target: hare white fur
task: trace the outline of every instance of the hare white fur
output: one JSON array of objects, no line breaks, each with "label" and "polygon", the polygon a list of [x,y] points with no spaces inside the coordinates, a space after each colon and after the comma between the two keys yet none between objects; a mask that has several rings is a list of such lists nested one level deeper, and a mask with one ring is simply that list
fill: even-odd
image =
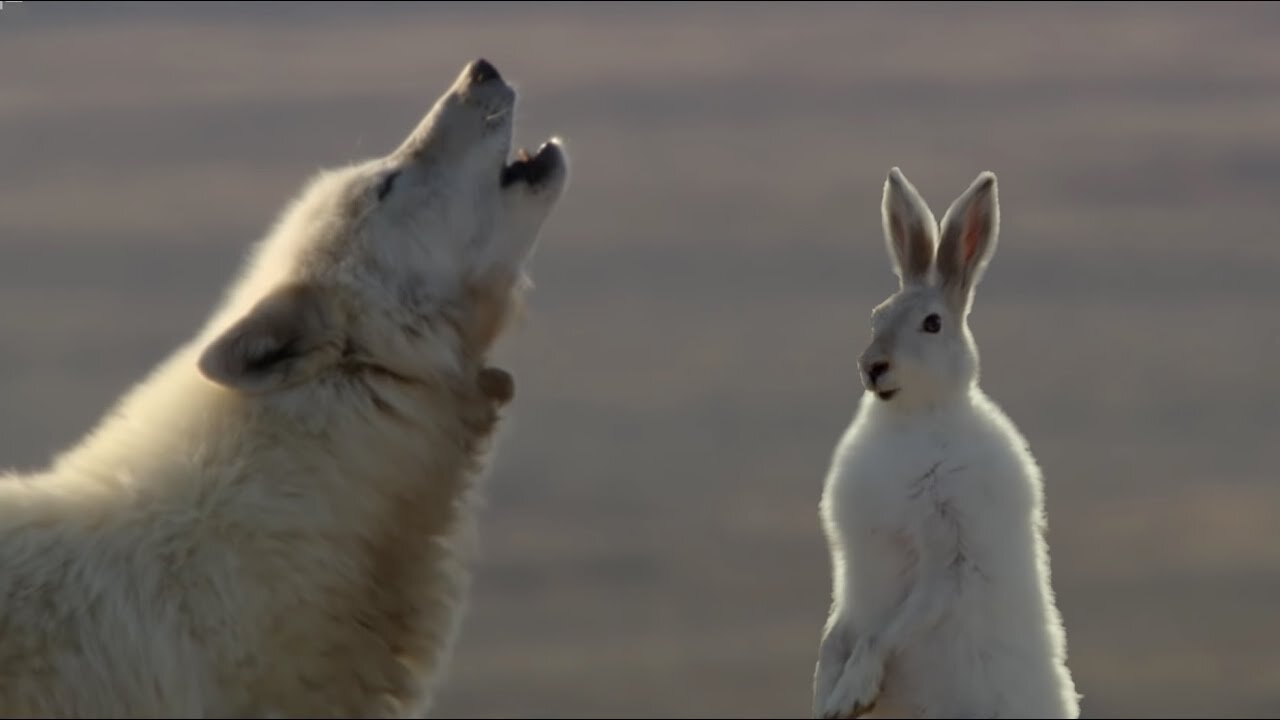
[{"label": "hare white fur", "polygon": [[901,288],[872,312],[872,340],[858,361],[865,391],[856,416],[835,450],[820,505],[821,524],[829,544],[833,575],[833,602],[820,645],[814,680],[813,713],[820,717],[1001,718],[1076,718],[1080,699],[1066,663],[1065,632],[1052,590],[1041,473],[1022,434],[979,387],[979,356],[967,320],[975,289],[997,245],[999,214],[996,176],[984,171],[950,207],[939,225],[918,192],[895,166],[887,175],[882,206],[883,231]]}]

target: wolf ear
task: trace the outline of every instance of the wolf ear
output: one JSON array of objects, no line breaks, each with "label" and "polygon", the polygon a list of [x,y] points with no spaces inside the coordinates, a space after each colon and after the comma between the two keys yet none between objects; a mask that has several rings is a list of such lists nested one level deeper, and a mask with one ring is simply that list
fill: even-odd
[{"label": "wolf ear", "polygon": [[923,283],[933,262],[937,237],[937,225],[933,214],[915,188],[905,177],[898,168],[894,166],[890,171],[885,183],[882,204],[882,219],[883,229],[891,260],[902,285]]},{"label": "wolf ear", "polygon": [[950,206],[942,221],[941,240],[938,251],[938,271],[943,290],[954,307],[963,312],[970,305],[974,290],[996,248],[999,228],[999,210],[997,180],[992,172],[987,171],[980,174],[966,190]]},{"label": "wolf ear", "polygon": [[307,284],[290,284],[273,291],[255,305],[241,318],[220,334],[202,351],[198,361],[199,370],[210,381],[231,389],[252,394],[258,394],[286,388],[309,379],[327,364],[336,359],[341,350],[341,334],[331,304],[320,289]]}]

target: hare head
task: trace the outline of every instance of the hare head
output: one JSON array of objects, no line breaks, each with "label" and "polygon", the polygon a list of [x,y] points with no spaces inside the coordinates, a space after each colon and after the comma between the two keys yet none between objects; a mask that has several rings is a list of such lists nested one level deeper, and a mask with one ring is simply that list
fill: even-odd
[{"label": "hare head", "polygon": [[927,204],[896,166],[890,170],[884,188],[882,207],[883,230],[893,268],[900,281],[899,290],[872,311],[872,339],[858,361],[864,387],[884,402],[908,407],[931,406],[966,393],[977,382],[979,367],[978,351],[966,321],[975,289],[995,249],[998,235],[999,213],[996,176],[983,171],[951,205],[939,225]]}]

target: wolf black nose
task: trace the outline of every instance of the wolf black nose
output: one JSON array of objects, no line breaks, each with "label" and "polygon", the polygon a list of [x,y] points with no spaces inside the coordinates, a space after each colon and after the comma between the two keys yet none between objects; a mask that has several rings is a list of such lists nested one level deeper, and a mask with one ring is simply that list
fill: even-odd
[{"label": "wolf black nose", "polygon": [[868,370],[867,373],[870,380],[873,384],[889,369],[889,364],[883,361],[879,361],[872,364]]},{"label": "wolf black nose", "polygon": [[501,76],[493,65],[485,59],[482,58],[477,60],[472,64],[470,76],[471,82],[475,84],[481,84],[493,81],[501,80]]}]

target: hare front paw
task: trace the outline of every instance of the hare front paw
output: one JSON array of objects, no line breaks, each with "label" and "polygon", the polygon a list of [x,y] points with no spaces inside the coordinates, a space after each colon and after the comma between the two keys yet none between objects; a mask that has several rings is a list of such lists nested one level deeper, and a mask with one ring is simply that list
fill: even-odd
[{"label": "hare front paw", "polygon": [[883,673],[883,660],[864,643],[858,643],[844,667],[841,675],[834,688],[820,708],[819,717],[826,718],[857,718],[872,710],[881,692]]}]

